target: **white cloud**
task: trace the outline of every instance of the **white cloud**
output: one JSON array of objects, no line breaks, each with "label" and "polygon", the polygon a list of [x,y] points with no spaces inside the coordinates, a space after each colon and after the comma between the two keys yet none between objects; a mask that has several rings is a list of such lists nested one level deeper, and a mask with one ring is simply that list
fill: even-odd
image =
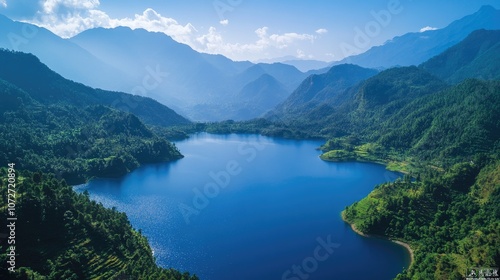
[{"label": "white cloud", "polygon": [[7,7],[7,3],[6,0],[0,0],[0,6]]},{"label": "white cloud", "polygon": [[128,18],[120,19],[111,19],[109,27],[126,26],[134,29],[141,28],[155,32],[162,32],[172,37],[173,39],[183,43],[189,43],[191,40],[191,35],[197,31],[193,25],[189,23],[182,25],[180,24],[174,19],[162,16],[154,10],[148,7],[141,15],[136,14],[133,19]]},{"label": "white cloud", "polygon": [[41,4],[45,13],[53,13],[57,11],[59,7],[63,6],[61,7],[72,9],[93,9],[99,6],[100,4],[99,0],[82,0],[84,1],[78,0],[44,0],[46,1],[41,1]]},{"label": "white cloud", "polygon": [[276,47],[280,48],[284,48],[288,47],[289,44],[295,41],[300,41],[304,40],[313,41],[315,37],[312,35],[306,34],[290,33],[287,33],[283,34],[273,34],[269,36],[269,39],[273,42]]},{"label": "white cloud", "polygon": [[225,42],[222,36],[215,27],[210,27],[209,32],[206,34],[200,36],[196,38],[197,45],[193,47],[200,51],[211,53],[222,53],[229,56],[245,53],[260,53],[269,49],[285,49],[297,42],[302,41],[313,41],[315,37],[309,34],[288,33],[280,34],[268,34],[269,27],[261,27],[254,31],[257,36],[256,42],[243,44],[239,43],[231,43]]},{"label": "white cloud", "polygon": [[422,28],[421,27],[420,32],[423,32],[432,30],[436,30],[439,29],[434,27],[428,26]]},{"label": "white cloud", "polygon": [[328,33],[328,30],[324,28],[321,28],[315,31],[317,34],[324,34]]},{"label": "white cloud", "polygon": [[[243,57],[267,55],[271,52],[280,55],[284,50],[293,53],[293,49],[307,47],[303,44],[308,42],[313,43],[317,35],[327,33],[326,29],[318,29],[312,34],[290,32],[286,33],[270,33],[269,28],[265,26],[255,30],[255,40],[247,43],[237,43],[227,42],[215,27],[210,27],[204,35],[190,23],[182,24],[171,18],[163,16],[150,7],[143,12],[132,17],[120,18],[112,18],[105,12],[99,9],[100,4],[99,0],[40,0],[39,9],[31,23],[44,27],[64,38],[72,37],[85,30],[98,27],[113,28],[119,26],[126,26],[133,29],[142,28],[154,32],[162,32],[170,36],[176,41],[187,44],[197,51],[222,54],[231,57]],[[229,24],[229,19],[223,19],[218,22],[224,26]],[[0,4],[5,3],[7,0],[0,0]]]},{"label": "white cloud", "polygon": [[[133,29],[142,28],[154,32],[162,32],[170,36],[174,39],[180,42],[189,44],[193,33],[198,32],[192,24],[188,23],[184,25],[180,24],[174,19],[163,16],[150,8],[146,9],[142,14],[135,14],[133,18],[126,18],[116,19],[112,18],[103,11],[94,8],[98,7],[99,1],[56,0],[47,0],[41,4],[43,9],[38,12],[32,23],[39,25],[48,29],[60,36],[66,38],[71,37],[85,30],[98,27],[113,28],[119,26],[126,26]],[[66,9],[66,13],[58,13],[57,10]]]}]

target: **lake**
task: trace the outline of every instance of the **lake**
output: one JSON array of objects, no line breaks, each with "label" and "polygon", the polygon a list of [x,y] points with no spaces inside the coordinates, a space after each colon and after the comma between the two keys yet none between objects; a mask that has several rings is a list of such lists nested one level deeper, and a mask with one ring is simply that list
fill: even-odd
[{"label": "lake", "polygon": [[410,257],[406,249],[387,240],[359,236],[341,219],[340,212],[347,206],[363,198],[378,184],[396,179],[401,175],[385,170],[383,165],[355,162],[333,163],[320,160],[319,141],[299,141],[278,139],[255,135],[216,135],[201,133],[175,144],[186,157],[175,162],[144,166],[119,179],[97,179],[76,188],[77,192],[87,190],[91,198],[109,207],[114,207],[127,214],[134,228],[140,229],[150,242],[159,265],[197,274],[202,280],[357,279],[391,279],[409,265]]}]

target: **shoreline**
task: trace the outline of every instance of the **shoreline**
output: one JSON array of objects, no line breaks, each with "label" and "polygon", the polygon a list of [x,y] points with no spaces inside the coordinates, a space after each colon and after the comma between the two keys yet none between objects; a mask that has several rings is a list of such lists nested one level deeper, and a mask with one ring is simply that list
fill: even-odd
[{"label": "shoreline", "polygon": [[362,232],[358,229],[356,228],[355,224],[352,224],[345,220],[343,213],[341,215],[344,222],[350,225],[351,229],[356,233],[361,236],[368,238],[376,238],[388,240],[399,245],[403,247],[407,250],[410,255],[410,263],[407,269],[411,267],[414,262],[414,252],[410,245],[407,243],[397,240],[392,239],[388,237],[379,235],[367,234]]},{"label": "shoreline", "polygon": [[394,172],[398,172],[406,175],[410,175],[410,171],[409,170],[397,169],[388,168],[391,162],[392,161],[382,160],[372,160],[360,158],[356,158],[336,159],[327,159],[322,157],[323,154],[319,156],[321,160],[325,161],[326,162],[357,162],[370,163],[382,165],[386,168],[386,170]]}]

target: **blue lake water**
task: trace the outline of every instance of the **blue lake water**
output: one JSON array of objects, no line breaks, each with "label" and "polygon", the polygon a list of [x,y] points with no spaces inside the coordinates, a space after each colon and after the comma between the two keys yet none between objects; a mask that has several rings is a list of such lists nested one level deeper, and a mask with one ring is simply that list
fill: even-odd
[{"label": "blue lake water", "polygon": [[355,162],[345,163],[324,162],[318,158],[320,152],[316,150],[323,142],[283,140],[254,135],[212,135],[203,133],[175,143],[186,157],[175,162],[144,166],[120,179],[96,179],[86,185],[77,187],[78,191],[88,190],[92,199],[126,213],[134,227],[147,236],[159,265],[197,274],[202,280],[357,279],[391,279],[409,265],[410,257],[404,248],[386,240],[362,237],[353,232],[341,219],[340,212],[347,206],[365,197],[376,184],[394,180],[400,175],[388,171],[381,165]]}]

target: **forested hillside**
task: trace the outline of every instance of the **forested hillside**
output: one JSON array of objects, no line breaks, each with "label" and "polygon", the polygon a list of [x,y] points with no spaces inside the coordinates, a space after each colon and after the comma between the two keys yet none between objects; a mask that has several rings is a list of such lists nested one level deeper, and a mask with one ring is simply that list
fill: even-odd
[{"label": "forested hillside", "polygon": [[[397,68],[383,72],[365,82],[356,93],[354,105],[345,127],[350,127],[344,136],[331,138],[324,147],[325,153],[322,158],[328,160],[366,160],[387,163],[389,168],[407,172],[405,179],[379,186],[366,198],[346,208],[342,214],[345,220],[362,232],[384,236],[409,243],[415,252],[415,260],[412,266],[399,275],[396,279],[463,279],[467,267],[496,267],[500,266],[500,215],[498,206],[500,199],[500,81],[469,79],[450,87],[429,75],[424,80],[425,74],[416,75],[417,79],[396,75]],[[481,64],[476,64],[477,72],[468,72],[466,77],[491,77],[495,67],[487,67],[490,63],[483,59]],[[449,77],[455,77],[464,68],[456,67],[454,72],[448,67]],[[439,57],[430,60],[437,69],[446,69],[444,65],[436,65]],[[419,72],[413,67],[407,71]],[[440,62],[445,64],[450,62],[445,59]],[[483,37],[483,43],[491,37]],[[447,51],[457,50],[460,45]],[[481,32],[470,36],[479,36]],[[398,82],[398,77],[405,78]]]},{"label": "forested hillside", "polygon": [[409,243],[415,252],[415,260],[412,266],[399,275],[396,279],[463,279],[466,269],[472,267],[498,267],[500,263],[500,207],[500,161],[497,155],[493,157],[478,156],[469,162],[460,163],[448,168],[446,172],[428,171],[419,173],[417,181],[412,182],[410,178],[378,186],[364,199],[346,208],[343,214],[346,221],[353,224],[362,232],[386,236]]},{"label": "forested hillside", "polygon": [[477,78],[489,80],[500,79],[500,30],[478,30],[473,32],[464,40],[458,44],[450,48],[441,54],[420,65],[419,67],[446,81],[453,83],[457,83],[467,78]]},{"label": "forested hillside", "polygon": [[[15,171],[17,201],[16,208],[16,273],[7,272],[6,264],[7,258],[6,254],[8,246],[7,242],[0,243],[2,265],[0,271],[0,279],[63,279],[67,280],[88,279],[107,279],[134,280],[138,279],[193,280],[199,279],[186,273],[182,274],[172,269],[163,269],[156,266],[153,254],[146,238],[133,229],[126,215],[113,209],[108,209],[89,199],[88,193],[78,194],[71,187],[52,176],[38,173]],[[0,168],[0,192],[7,194],[7,168]],[[7,196],[3,194],[0,198],[1,206],[0,219],[7,221]]]},{"label": "forested hillside", "polygon": [[[257,132],[272,136],[296,138],[321,137],[329,139],[323,147],[322,159],[335,161],[358,160],[385,163],[389,169],[406,172],[404,179],[378,186],[368,197],[346,208],[342,214],[344,219],[363,233],[379,235],[409,243],[415,252],[415,259],[411,267],[402,272],[397,279],[462,279],[468,267],[500,267],[500,214],[498,206],[500,201],[500,82],[497,77],[498,31],[479,30],[473,33],[462,42],[419,66],[391,68],[347,88],[332,102],[325,98],[311,110],[279,119],[275,115],[249,122],[239,123],[228,122],[203,126],[207,131],[234,132]],[[316,93],[330,90],[326,83],[318,79],[323,76],[312,76],[292,96],[307,96],[307,92]],[[301,104],[308,104],[308,99]]]},{"label": "forested hillside", "polygon": [[[157,267],[146,239],[132,228],[125,214],[109,209],[90,201],[88,195],[76,194],[68,184],[81,184],[94,177],[114,177],[121,176],[143,164],[174,160],[183,157],[175,146],[151,131],[140,119],[159,126],[175,123],[190,123],[166,107],[146,98],[133,97],[124,93],[116,93],[97,90],[64,79],[44,66],[33,56],[20,53],[0,51],[1,68],[0,75],[0,189],[2,193],[0,217],[7,222],[7,207],[15,206],[16,224],[16,251],[17,261],[14,274],[8,271],[4,264],[0,270],[0,279],[145,279],[194,280],[198,277]],[[122,97],[139,102],[130,108],[141,114],[141,119],[134,114],[110,107],[120,103],[110,103]],[[7,190],[7,173],[6,166],[14,164],[15,184]],[[2,241],[0,259],[5,265],[7,259],[7,243]]]},{"label": "forested hillside", "polygon": [[141,164],[179,159],[181,155],[173,145],[155,135],[134,115],[99,105],[81,107],[60,104],[44,105],[36,101],[27,93],[6,81],[0,80],[0,96],[3,101],[0,111],[0,163],[3,167],[9,162],[14,162],[18,164],[18,168],[23,169],[53,173],[57,174],[71,184],[82,183],[93,177],[112,177],[124,175]]},{"label": "forested hillside", "polygon": [[[80,107],[95,105],[103,105],[134,114],[144,122],[149,125],[166,126],[186,124],[190,123],[190,121],[179,115],[171,109],[150,98],[143,97],[120,92],[114,92],[96,89],[65,79],[57,73],[51,70],[45,65],[40,62],[38,58],[30,54],[0,49],[0,78],[12,84],[26,92],[35,100],[45,105],[68,105]],[[148,91],[142,87],[141,91]]]}]

